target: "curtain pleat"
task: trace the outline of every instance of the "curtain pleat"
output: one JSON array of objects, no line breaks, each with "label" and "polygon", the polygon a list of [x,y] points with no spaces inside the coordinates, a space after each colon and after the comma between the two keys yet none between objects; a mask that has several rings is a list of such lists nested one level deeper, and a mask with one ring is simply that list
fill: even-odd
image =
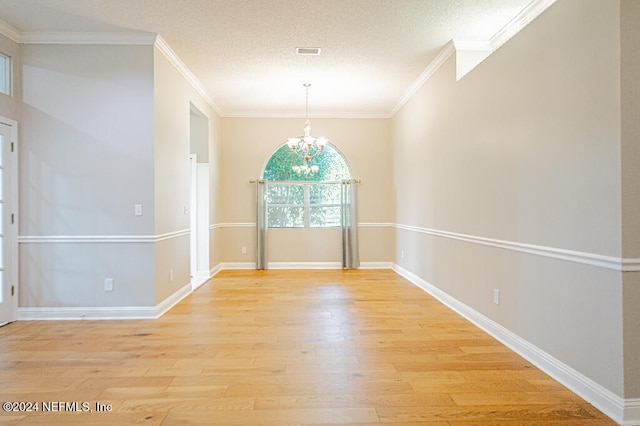
[{"label": "curtain pleat", "polygon": [[256,184],[257,190],[257,216],[256,220],[257,236],[256,270],[264,270],[268,269],[267,252],[267,233],[268,229],[267,222],[267,182],[264,180],[258,180]]},{"label": "curtain pleat", "polygon": [[355,269],[360,266],[358,242],[357,215],[357,197],[356,184],[355,180],[343,180],[341,184],[341,217],[342,239],[342,267],[346,269]]}]

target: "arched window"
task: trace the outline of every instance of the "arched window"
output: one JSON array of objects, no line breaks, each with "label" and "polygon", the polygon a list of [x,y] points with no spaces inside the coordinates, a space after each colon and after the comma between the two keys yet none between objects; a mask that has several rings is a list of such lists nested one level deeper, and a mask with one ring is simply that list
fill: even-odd
[{"label": "arched window", "polygon": [[285,143],[269,158],[261,178],[268,181],[267,192],[267,226],[273,228],[316,227],[340,227],[341,219],[341,193],[340,182],[351,177],[348,166],[342,154],[331,145],[327,144],[321,153],[311,159],[308,165],[304,165],[304,160],[291,151]]}]

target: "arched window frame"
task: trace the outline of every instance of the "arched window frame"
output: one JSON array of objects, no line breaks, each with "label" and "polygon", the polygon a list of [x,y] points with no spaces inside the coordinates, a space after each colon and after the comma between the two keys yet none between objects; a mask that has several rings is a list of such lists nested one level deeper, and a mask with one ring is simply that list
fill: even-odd
[{"label": "arched window frame", "polygon": [[[280,145],[271,155],[263,166],[261,176],[268,182],[267,195],[267,227],[272,228],[340,228],[340,184],[342,180],[351,178],[351,170],[345,156],[333,145],[328,143],[322,153],[310,160],[309,167],[316,165],[320,168],[326,159],[322,157],[333,151],[332,155],[337,155],[343,163],[337,173],[333,173],[328,179],[319,179],[322,175],[321,169],[315,174],[295,173],[292,167],[304,165],[304,160],[289,150],[286,144]],[[282,171],[277,181],[266,176],[269,165],[274,157],[280,153],[284,155],[285,150],[289,152],[285,157],[286,164],[281,167]],[[290,170],[288,177],[284,171],[285,167]]]}]

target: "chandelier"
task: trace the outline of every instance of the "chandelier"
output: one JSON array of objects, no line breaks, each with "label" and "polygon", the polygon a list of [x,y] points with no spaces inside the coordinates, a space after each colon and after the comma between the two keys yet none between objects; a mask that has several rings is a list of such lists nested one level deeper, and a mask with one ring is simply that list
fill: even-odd
[{"label": "chandelier", "polygon": [[[288,138],[286,142],[290,150],[305,160],[305,164],[302,166],[297,166],[300,171],[308,172],[306,171],[312,169],[308,167],[309,160],[322,152],[328,141],[325,137],[315,137],[310,135],[311,131],[310,122],[308,118],[308,97],[310,84],[308,83],[303,84],[306,91],[306,108],[305,113],[304,136]],[[316,168],[317,172],[317,166],[311,166]]]}]

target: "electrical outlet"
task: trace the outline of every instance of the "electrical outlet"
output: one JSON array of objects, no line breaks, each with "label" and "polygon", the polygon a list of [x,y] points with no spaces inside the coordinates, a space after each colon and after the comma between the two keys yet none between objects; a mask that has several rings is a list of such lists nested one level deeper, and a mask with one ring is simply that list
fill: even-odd
[{"label": "electrical outlet", "polygon": [[404,251],[402,248],[401,253],[401,259],[404,259]]},{"label": "electrical outlet", "polygon": [[500,303],[500,290],[498,289],[494,289],[493,292],[493,300],[494,304],[499,305]]},{"label": "electrical outlet", "polygon": [[135,216],[142,216],[143,214],[143,208],[142,204],[135,204],[134,208],[134,212]]},{"label": "electrical outlet", "polygon": [[242,254],[247,254],[247,248],[246,246],[242,246],[241,251]]},{"label": "electrical outlet", "polygon": [[170,269],[169,274],[170,283],[171,282],[175,281],[174,280],[174,274],[173,269]]},{"label": "electrical outlet", "polygon": [[106,278],[104,281],[104,291],[107,292],[112,292],[113,290],[114,282],[113,278]]}]

